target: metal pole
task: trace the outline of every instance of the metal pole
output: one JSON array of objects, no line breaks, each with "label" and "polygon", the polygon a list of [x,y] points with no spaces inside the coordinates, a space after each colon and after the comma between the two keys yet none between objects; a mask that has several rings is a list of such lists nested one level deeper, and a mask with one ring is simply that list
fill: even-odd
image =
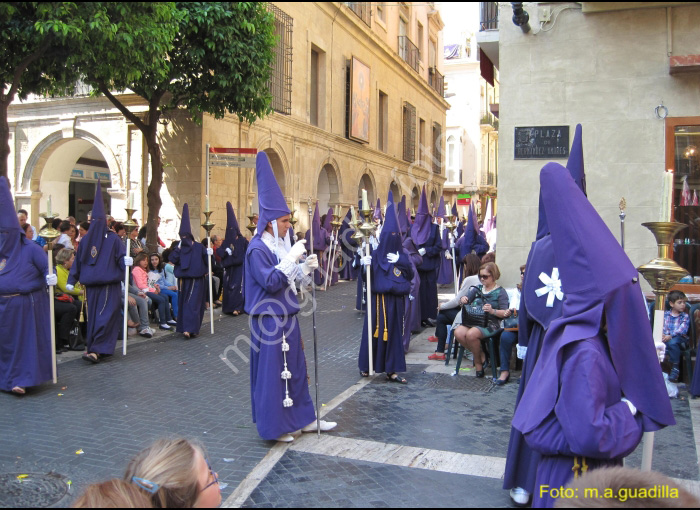
[{"label": "metal pole", "polygon": [[[124,283],[125,287],[124,292],[124,310],[123,333],[123,355],[125,356],[127,353],[127,331],[128,309],[129,285],[129,274],[130,266],[125,266],[125,276]],[[130,252],[130,239],[129,234],[127,234],[126,245],[126,256],[129,256]]]},{"label": "metal pole", "polygon": [[[207,255],[208,262],[209,280],[209,298],[210,308],[209,306],[210,314],[210,329],[212,336],[214,333],[214,318],[213,313],[214,305],[213,296],[212,267],[211,259],[213,255]],[[211,239],[208,230],[207,240],[207,244],[208,248],[213,250],[211,243]]]},{"label": "metal pole", "polygon": [[[312,301],[312,313],[313,335],[314,359],[315,391],[315,403],[316,413],[317,435],[320,439],[320,421],[319,390],[319,381],[318,358],[317,342],[316,321],[315,270],[311,271]],[[308,198],[308,205],[309,229],[310,237],[310,253],[313,254],[313,224],[312,226],[313,214],[311,204],[311,198]]]},{"label": "metal pole", "polygon": [[452,261],[454,277],[455,295],[457,295],[459,291],[459,284],[457,270],[455,255],[455,249],[453,235],[454,234],[450,233],[450,245],[452,257]]},{"label": "metal pole", "polygon": [[625,235],[624,222],[626,215],[625,211],[626,203],[625,199],[622,198],[619,205],[620,209],[620,213],[619,215],[621,224],[621,246],[624,252],[625,246]]},{"label": "metal pole", "polygon": [[[54,299],[54,292],[55,294],[54,286],[49,286],[51,331],[51,347],[52,369],[52,380],[55,385],[57,382],[57,371],[56,348],[55,323],[55,317],[54,312],[55,308]],[[53,274],[52,241],[49,241],[48,246],[48,261],[49,275]]]}]

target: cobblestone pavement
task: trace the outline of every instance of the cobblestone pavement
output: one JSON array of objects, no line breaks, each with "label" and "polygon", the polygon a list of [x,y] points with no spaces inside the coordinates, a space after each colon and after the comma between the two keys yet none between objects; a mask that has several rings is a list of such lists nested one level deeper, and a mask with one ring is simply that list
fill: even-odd
[{"label": "cobblestone pavement", "polygon": [[[216,316],[214,336],[204,326],[200,337],[186,342],[177,334],[161,334],[151,340],[130,342],[128,356],[123,359],[120,344],[114,357],[94,366],[72,356],[62,356],[58,385],[45,384],[21,398],[0,393],[0,506],[69,506],[87,484],[121,475],[130,457],[158,437],[177,435],[195,438],[203,443],[223,485],[224,501],[280,445],[260,439],[251,421],[247,342],[238,337],[248,333],[247,317]],[[428,330],[413,338],[406,386],[386,382],[382,375],[358,385],[357,353],[364,314],[354,311],[355,283],[343,283],[317,295],[316,327],[320,360],[321,402],[329,406],[328,418],[339,422],[339,427],[325,438],[332,445],[344,441],[361,441],[369,447],[395,447],[411,454],[429,450],[434,466],[393,463],[357,451],[326,453],[312,449],[318,439],[307,434],[299,445],[282,451],[278,461],[243,497],[244,506],[432,506],[507,506],[509,502],[498,475],[507,446],[509,426],[517,384],[495,387],[487,380],[476,380],[471,370],[461,370],[459,378],[448,375],[455,363],[447,368],[435,361],[430,366],[425,358],[434,347],[427,342]],[[656,433],[654,468],[675,477],[698,480],[696,445],[688,400],[673,400],[678,426]],[[313,331],[311,314],[303,313],[299,317],[306,350],[313,398]],[[473,471],[455,471],[438,461],[447,453],[465,459],[488,475],[476,476]],[[55,480],[72,481],[66,494]],[[639,463],[639,450],[630,457],[631,466]],[[30,474],[22,483],[15,476]]]}]

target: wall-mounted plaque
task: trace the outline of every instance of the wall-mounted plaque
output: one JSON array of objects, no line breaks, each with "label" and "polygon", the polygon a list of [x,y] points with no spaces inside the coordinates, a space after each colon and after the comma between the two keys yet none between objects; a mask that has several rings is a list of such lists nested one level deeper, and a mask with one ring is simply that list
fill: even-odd
[{"label": "wall-mounted plaque", "polygon": [[515,142],[514,159],[566,159],[569,155],[569,126],[545,126],[541,127],[515,127]]}]

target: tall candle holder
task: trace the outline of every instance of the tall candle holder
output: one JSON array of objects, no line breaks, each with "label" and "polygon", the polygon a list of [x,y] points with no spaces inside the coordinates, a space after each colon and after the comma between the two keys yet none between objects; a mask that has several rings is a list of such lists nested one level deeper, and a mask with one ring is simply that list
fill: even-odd
[{"label": "tall candle holder", "polygon": [[257,230],[257,226],[253,221],[253,217],[254,219],[255,215],[251,213],[247,218],[249,219],[249,223],[246,228],[250,231],[252,237],[254,235],[256,228]]},{"label": "tall candle holder", "polygon": [[[209,299],[210,321],[210,329],[212,336],[214,333],[214,324],[213,311],[214,307],[213,294],[213,284],[212,279],[211,256],[207,256],[208,263],[209,283]],[[215,224],[210,221],[210,217],[213,212],[212,210],[202,211],[205,216],[205,221],[201,226],[207,231],[207,247],[213,249],[211,241],[211,231],[215,225]]]},{"label": "tall candle holder", "polygon": [[[52,227],[52,221],[59,216],[50,212],[39,214],[45,220],[46,224],[38,233],[47,241],[48,255],[48,264],[49,274],[54,274],[53,263],[53,242],[60,236],[60,232]],[[49,286],[49,297],[51,329],[51,345],[52,367],[52,374],[53,384],[57,383],[56,345],[55,331],[54,296],[54,286]],[[50,209],[50,201],[49,206]]]},{"label": "tall candle holder", "polygon": [[[127,350],[128,312],[128,302],[129,278],[130,268],[126,265],[125,270],[124,306],[123,315],[123,337],[122,352],[124,356],[127,354]],[[127,216],[127,220],[123,223],[126,233],[126,255],[131,257],[130,252],[131,233],[139,227],[133,220],[133,215],[136,209],[128,207],[125,209]]]},{"label": "tall candle holder", "polygon": [[[656,297],[655,301],[654,324],[653,337],[656,344],[662,343],[663,322],[666,296],[670,290],[679,280],[689,273],[670,258],[671,245],[676,234],[688,226],[684,224],[675,222],[648,222],[641,224],[650,230],[656,238],[658,250],[658,256],[649,262],[637,268],[650,285]],[[642,471],[651,471],[654,440],[654,432],[644,432],[641,468]]]},{"label": "tall candle holder", "polygon": [[[296,232],[295,226],[298,221],[295,217],[296,210],[292,210],[291,212],[290,223],[295,232]],[[251,222],[252,224],[252,219]]]}]

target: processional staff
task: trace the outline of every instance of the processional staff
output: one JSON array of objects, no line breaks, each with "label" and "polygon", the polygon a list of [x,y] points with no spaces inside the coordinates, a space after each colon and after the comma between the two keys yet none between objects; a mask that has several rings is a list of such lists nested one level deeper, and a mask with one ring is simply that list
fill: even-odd
[{"label": "processional staff", "polygon": [[[312,296],[312,313],[313,335],[314,357],[315,398],[317,433],[317,435],[320,439],[320,423],[321,419],[319,401],[319,379],[318,356],[317,342],[316,321],[316,298],[315,273],[315,269],[313,269],[310,274],[311,278]],[[310,245],[308,248],[312,254],[313,252],[314,243],[313,232],[313,214],[311,197],[310,196],[307,203],[308,205],[309,230],[310,240]]]},{"label": "processional staff", "polygon": [[[125,208],[127,215],[127,221],[125,221],[123,225],[126,232],[126,256],[130,256],[130,234],[137,228],[137,224],[133,220],[133,215],[136,210],[134,207],[134,192],[127,190],[128,201],[127,208]],[[127,331],[128,309],[129,286],[130,278],[130,266],[125,266],[124,292],[123,329],[123,355],[127,355]]]},{"label": "processional staff", "polygon": [[[366,288],[367,302],[366,306],[367,318],[367,338],[368,344],[369,374],[370,376],[374,375],[373,358],[373,339],[371,293],[370,264],[365,264],[366,276]],[[365,220],[359,228],[366,242],[365,251],[365,256],[370,257],[370,238],[375,230],[376,226],[371,219],[373,212],[367,199],[367,192],[363,188],[362,193],[362,203],[363,209],[360,211],[364,217]]]},{"label": "processional staff", "polygon": [[212,212],[210,209],[209,196],[206,194],[206,210],[202,212],[205,216],[205,221],[201,226],[207,231],[207,250],[212,252],[212,254],[207,254],[208,268],[209,292],[210,330],[212,335],[214,334],[214,320],[213,311],[214,307],[213,294],[212,269],[212,264],[211,260],[213,256],[213,248],[212,248],[210,235],[211,231],[215,225],[210,220],[210,216]]},{"label": "processional staff", "polygon": [[[51,227],[54,219],[58,217],[58,214],[52,214],[51,209],[51,203],[49,198],[47,214],[46,212],[39,215],[46,221],[46,225],[40,230],[39,235],[47,240],[48,254],[48,275],[54,275],[53,260],[53,242],[60,236],[60,232]],[[55,332],[54,294],[55,294],[54,285],[49,285],[49,298],[51,329],[51,345],[52,367],[52,374],[53,384],[57,383],[56,339]]]}]

